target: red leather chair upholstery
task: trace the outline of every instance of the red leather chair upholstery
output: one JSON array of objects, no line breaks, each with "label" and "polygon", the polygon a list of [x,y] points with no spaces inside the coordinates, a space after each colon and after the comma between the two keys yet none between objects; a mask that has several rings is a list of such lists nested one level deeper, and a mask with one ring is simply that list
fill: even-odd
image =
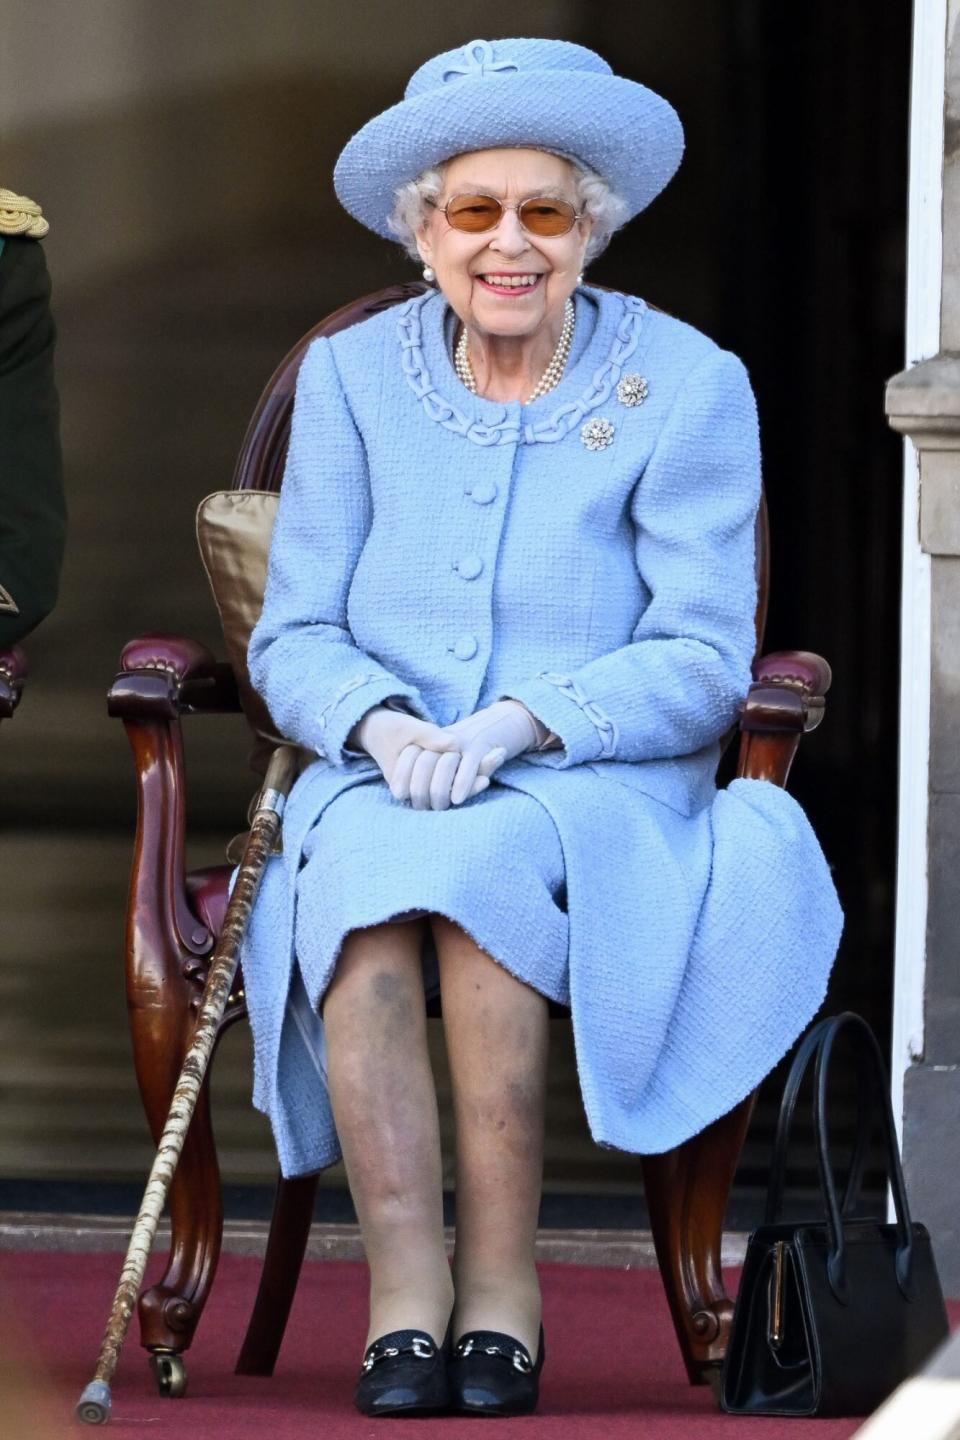
[{"label": "red leather chair upholstery", "polygon": [[27,671],[26,656],[21,646],[14,646],[9,649],[0,650],[0,720],[11,718],[20,700]]}]

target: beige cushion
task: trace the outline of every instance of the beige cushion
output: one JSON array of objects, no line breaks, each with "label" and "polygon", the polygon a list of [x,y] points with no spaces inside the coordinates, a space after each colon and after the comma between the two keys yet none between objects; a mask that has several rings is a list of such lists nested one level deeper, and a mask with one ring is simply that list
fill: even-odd
[{"label": "beige cushion", "polygon": [[[228,657],[236,676],[244,711],[257,739],[250,763],[259,774],[264,773],[269,754],[280,739],[264,702],[251,684],[247,668],[247,653],[251,632],[260,616],[266,583],[269,548],[280,495],[274,492],[247,490],[215,491],[199,504],[196,520],[198,544],[221,621]],[[537,749],[557,748],[563,743],[550,730]],[[311,758],[311,752],[303,751],[301,765]]]},{"label": "beige cushion", "polygon": [[198,507],[196,521],[198,543],[223,630],[227,656],[235,672],[245,714],[258,740],[250,764],[262,774],[269,754],[279,739],[264,702],[251,684],[247,668],[247,653],[251,632],[260,615],[266,582],[268,556],[279,497],[275,492],[232,490],[215,492],[204,499]]}]

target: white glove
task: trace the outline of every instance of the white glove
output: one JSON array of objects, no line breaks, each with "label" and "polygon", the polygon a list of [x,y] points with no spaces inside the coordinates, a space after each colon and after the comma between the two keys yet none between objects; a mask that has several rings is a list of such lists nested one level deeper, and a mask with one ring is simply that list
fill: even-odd
[{"label": "white glove", "polygon": [[[351,730],[346,743],[347,747],[361,749],[370,755],[379,767],[393,795],[399,800],[410,798],[410,775],[419,757],[426,757],[418,772],[418,796],[424,779],[429,790],[433,768],[442,759],[450,775],[445,787],[447,794],[460,760],[459,744],[440,727],[407,712],[384,705],[378,705],[366,712]],[[478,794],[490,781],[481,778],[473,792]],[[415,804],[415,808],[429,808],[429,794],[425,805]],[[398,770],[398,759],[405,757],[403,766]],[[445,804],[433,808],[446,808]]]},{"label": "white glove", "polygon": [[[420,748],[418,744],[410,744],[401,752],[393,773],[392,791],[397,798],[410,800],[412,808],[442,810],[449,808],[451,801],[451,790],[461,762],[459,742],[452,740],[455,749],[442,753]],[[484,757],[476,768],[473,783],[463,798],[471,798],[488,787],[490,774],[505,758],[503,750],[497,749]]]},{"label": "white glove", "polygon": [[451,774],[450,803],[457,805],[474,792],[473,787],[478,776],[489,775],[503,763],[542,743],[550,732],[519,701],[504,699],[489,705],[460,721],[445,727],[442,733],[454,740],[461,752],[460,764]]}]

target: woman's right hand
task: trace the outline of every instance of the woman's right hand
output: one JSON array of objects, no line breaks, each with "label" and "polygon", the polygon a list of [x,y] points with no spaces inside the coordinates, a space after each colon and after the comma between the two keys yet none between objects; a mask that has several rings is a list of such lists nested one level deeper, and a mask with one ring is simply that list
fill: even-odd
[{"label": "woman's right hand", "polygon": [[[376,761],[395,799],[409,799],[414,809],[448,809],[451,784],[461,760],[460,742],[437,725],[405,712],[384,706],[375,706],[364,715],[351,731],[347,741],[348,746],[363,749]],[[467,799],[479,793],[490,784],[482,762]]]}]

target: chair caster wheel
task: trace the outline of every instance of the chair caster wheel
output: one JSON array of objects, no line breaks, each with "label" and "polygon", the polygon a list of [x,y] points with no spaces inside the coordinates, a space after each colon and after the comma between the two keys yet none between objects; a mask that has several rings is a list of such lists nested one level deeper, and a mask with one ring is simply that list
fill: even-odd
[{"label": "chair caster wheel", "polygon": [[185,1363],[181,1355],[170,1352],[155,1352],[149,1356],[149,1364],[154,1374],[159,1395],[168,1398],[182,1398],[186,1392],[188,1379]]}]

